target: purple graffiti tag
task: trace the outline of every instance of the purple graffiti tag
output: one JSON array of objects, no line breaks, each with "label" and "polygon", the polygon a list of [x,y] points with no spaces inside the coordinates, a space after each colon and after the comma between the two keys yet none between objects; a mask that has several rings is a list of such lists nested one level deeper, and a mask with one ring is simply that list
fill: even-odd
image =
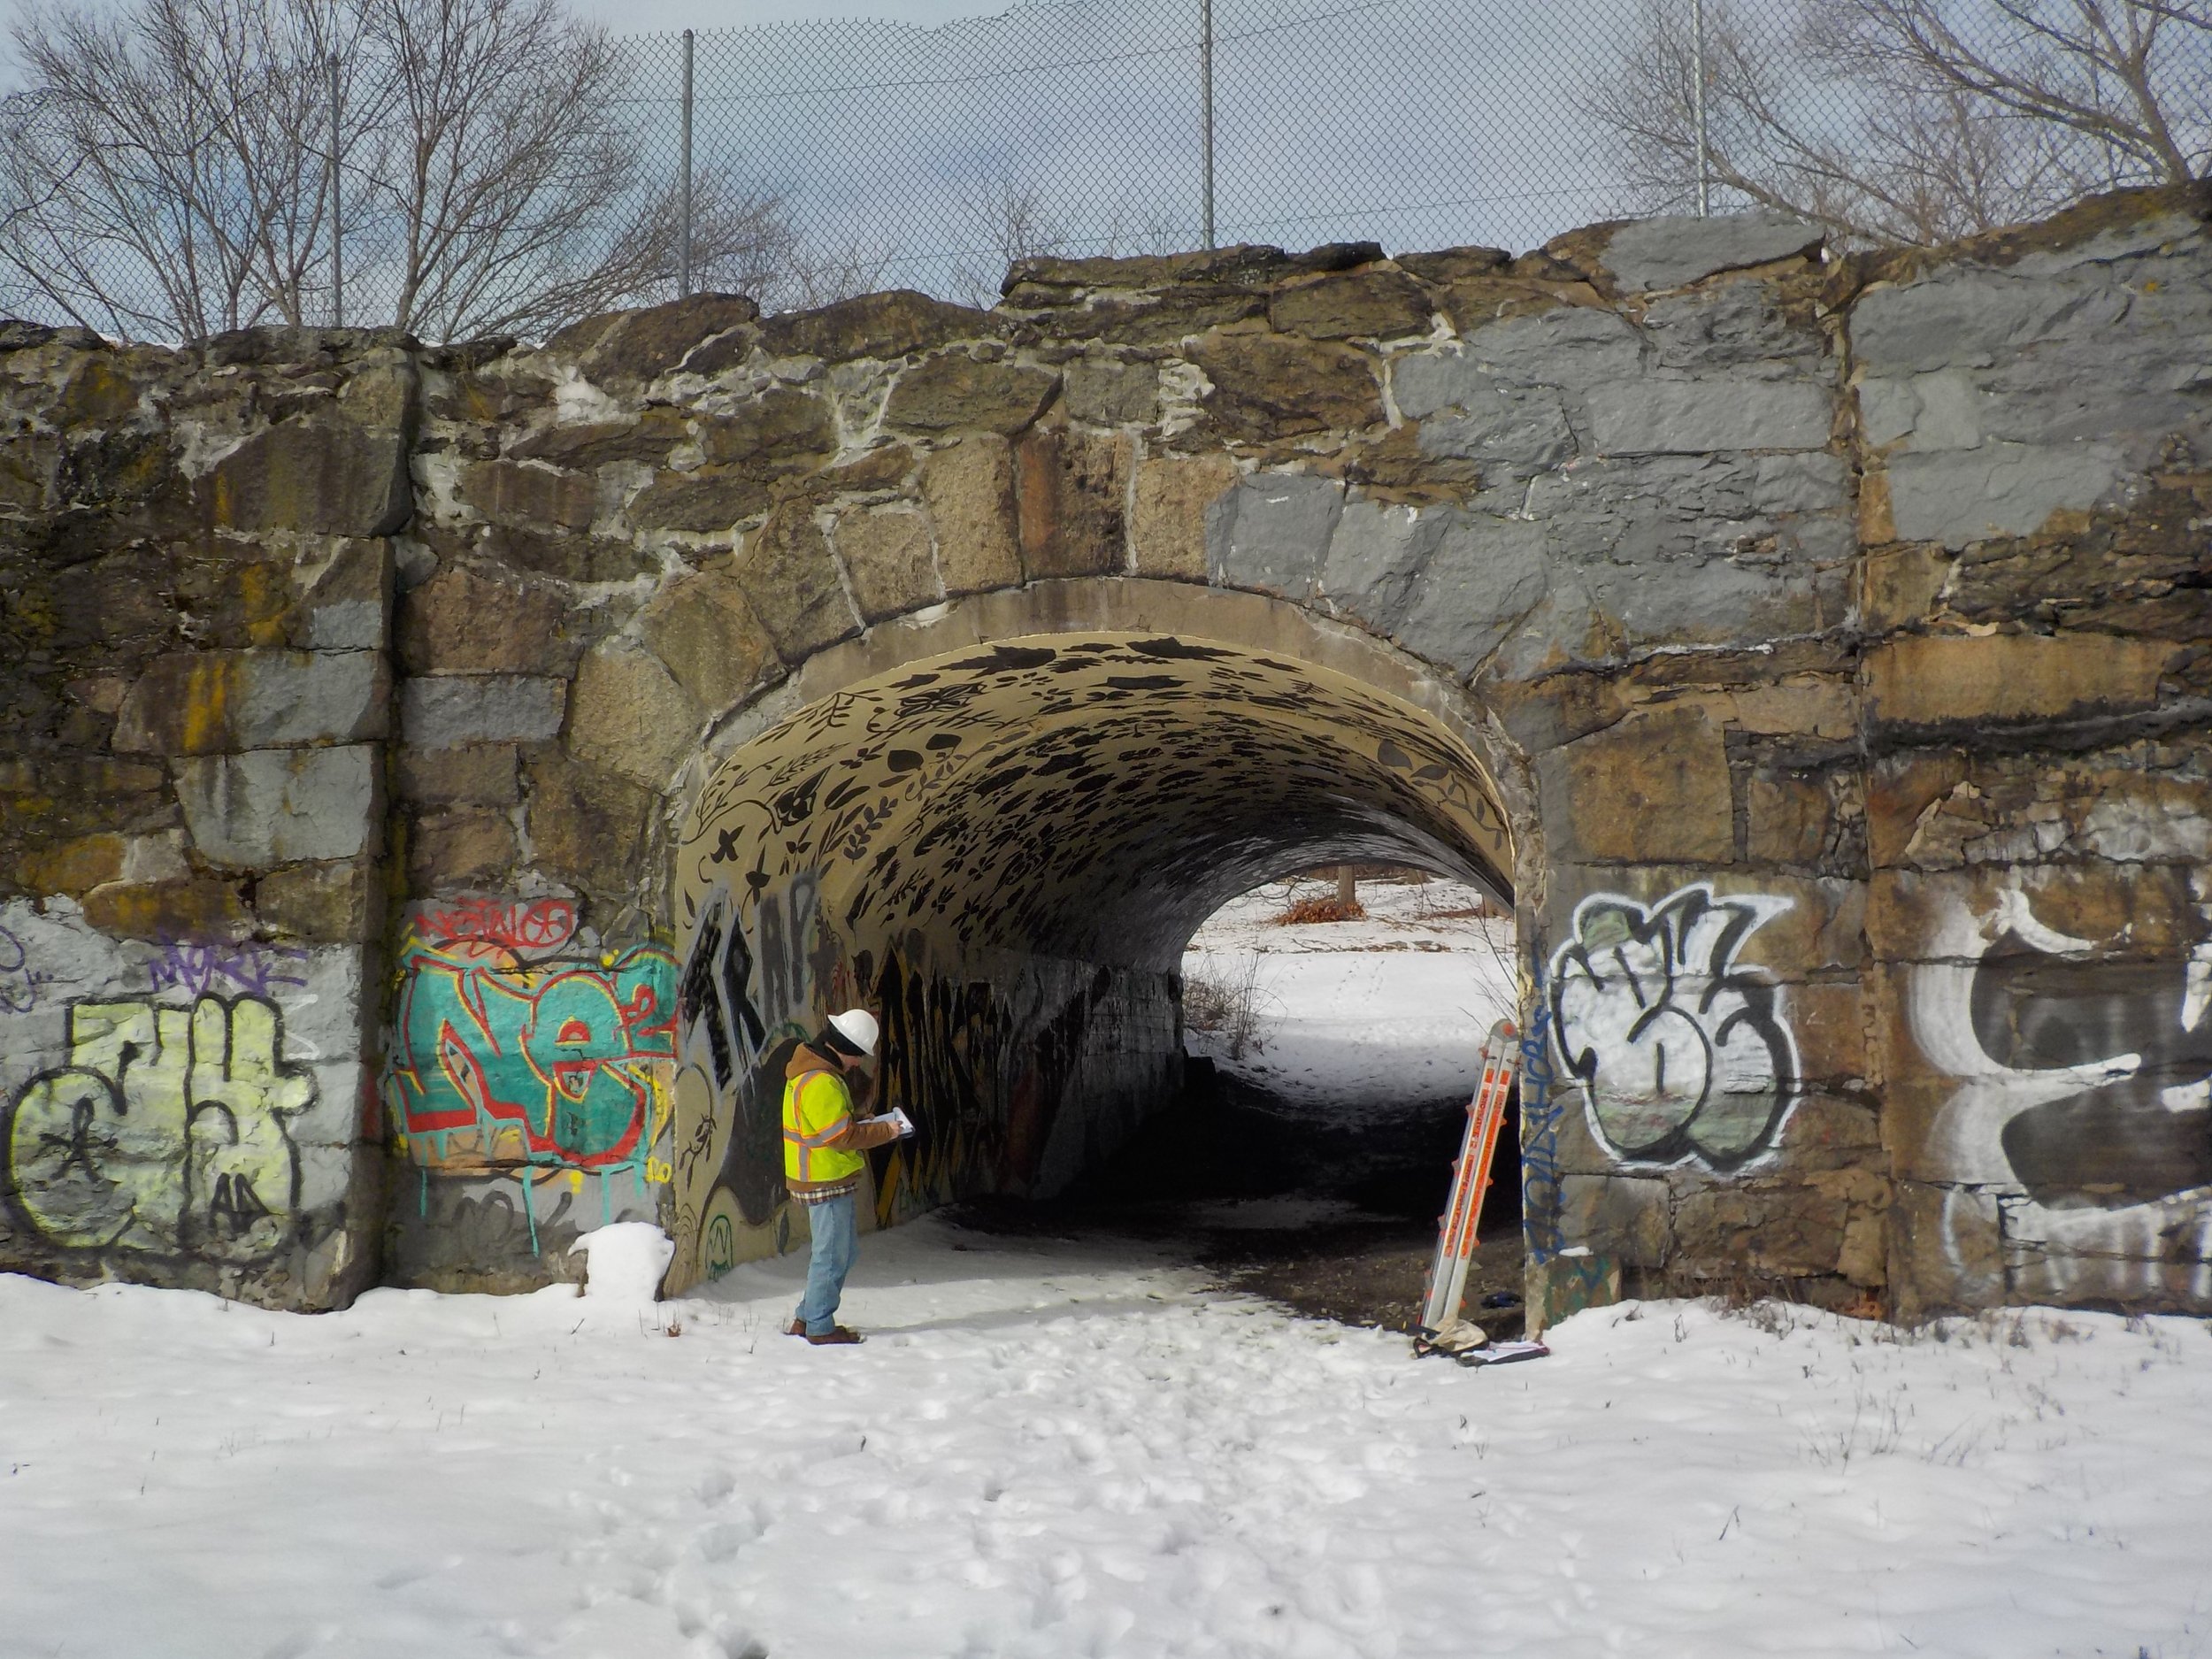
[{"label": "purple graffiti tag", "polygon": [[172,941],[164,944],[162,955],[149,966],[155,992],[179,987],[196,996],[229,991],[268,998],[280,985],[303,988],[307,982],[303,974],[288,971],[304,967],[308,953],[303,949],[255,944],[195,944]]},{"label": "purple graffiti tag", "polygon": [[39,972],[29,964],[27,949],[17,935],[4,927],[0,927],[0,1013],[21,1014],[30,1012],[37,1004],[41,987],[49,982],[50,976]]}]

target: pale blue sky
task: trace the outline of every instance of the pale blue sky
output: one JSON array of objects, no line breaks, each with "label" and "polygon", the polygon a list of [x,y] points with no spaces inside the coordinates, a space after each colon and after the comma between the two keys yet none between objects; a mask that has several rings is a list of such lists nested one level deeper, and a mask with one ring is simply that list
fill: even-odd
[{"label": "pale blue sky", "polygon": [[843,4],[825,4],[819,0],[575,0],[575,8],[580,14],[599,19],[613,31],[626,33],[680,31],[687,27],[701,30],[833,18],[862,17],[887,19],[927,27],[973,16],[993,14],[1009,9],[1010,0],[863,0]]}]

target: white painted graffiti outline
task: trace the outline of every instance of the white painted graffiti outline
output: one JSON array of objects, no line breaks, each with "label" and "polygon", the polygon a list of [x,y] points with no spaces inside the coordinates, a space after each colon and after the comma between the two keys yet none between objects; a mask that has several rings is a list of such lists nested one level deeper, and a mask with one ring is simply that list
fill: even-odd
[{"label": "white painted graffiti outline", "polygon": [[1592,894],[1576,905],[1571,938],[1552,958],[1551,1002],[1555,1034],[1564,1068],[1582,1087],[1594,1130],[1610,1152],[1624,1162],[1671,1164],[1694,1159],[1717,1171],[1734,1171],[1770,1148],[1795,1097],[1800,1072],[1794,1037],[1781,1012],[1779,988],[1761,971],[1740,964],[1737,957],[1750,935],[1793,901],[1762,895],[1717,896],[1709,883],[1679,888],[1653,907],[1617,894]]}]

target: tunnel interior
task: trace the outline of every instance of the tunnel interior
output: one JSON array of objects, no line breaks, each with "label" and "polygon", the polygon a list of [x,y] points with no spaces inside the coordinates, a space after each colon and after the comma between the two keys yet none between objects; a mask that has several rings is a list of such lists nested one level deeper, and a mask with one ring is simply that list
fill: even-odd
[{"label": "tunnel interior", "polygon": [[679,1004],[674,1187],[678,1281],[694,1283],[788,1245],[791,1220],[782,1203],[779,1113],[784,1060],[834,1007],[864,1002],[884,1022],[878,1094],[921,1125],[913,1140],[876,1156],[876,1222],[886,1225],[953,1200],[1048,1198],[1097,1175],[1164,1109],[1189,1100],[1179,978],[1185,942],[1224,902],[1291,869],[1350,861],[1439,871],[1509,904],[1512,843],[1494,786],[1471,749],[1437,714],[1328,666],[1211,638],[1106,632],[1015,638],[923,657],[820,695],[723,757],[700,787],[676,847]]}]

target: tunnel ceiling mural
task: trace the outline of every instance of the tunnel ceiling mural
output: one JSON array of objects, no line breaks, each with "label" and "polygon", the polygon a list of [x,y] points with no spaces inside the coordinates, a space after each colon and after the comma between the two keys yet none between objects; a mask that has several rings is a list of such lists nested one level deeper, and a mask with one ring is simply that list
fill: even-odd
[{"label": "tunnel ceiling mural", "polygon": [[840,691],[788,719],[720,767],[695,805],[678,850],[680,920],[693,925],[714,892],[758,893],[805,870],[818,872],[826,914],[839,929],[883,935],[923,927],[956,949],[993,946],[1171,969],[1194,926],[1224,900],[1287,868],[1344,855],[1402,858],[1475,879],[1502,896],[1509,892],[1510,839],[1481,766],[1431,718],[1327,671],[1198,639],[1110,636],[1009,641],[910,666],[879,682]]},{"label": "tunnel ceiling mural", "polygon": [[[1179,1056],[1171,980],[1188,935],[1225,899],[1286,869],[1347,856],[1407,861],[1463,875],[1503,895],[1513,858],[1506,822],[1481,764],[1433,718],[1330,670],[1197,637],[1104,634],[1010,639],[918,662],[819,699],[723,762],[699,795],[676,851],[685,1056],[677,1079],[679,1256],[710,1275],[763,1247],[780,1217],[773,1116],[784,1056],[835,1002],[862,997],[883,1007],[889,1031],[887,1094],[926,1125],[919,1144],[888,1155],[879,1174],[880,1218],[974,1186],[1034,1189],[1072,1167],[1053,1143],[1109,1133],[1118,1091],[1097,1068],[1146,1055],[1170,1095]],[[1088,1120],[1060,1109],[1080,1094]]]}]

